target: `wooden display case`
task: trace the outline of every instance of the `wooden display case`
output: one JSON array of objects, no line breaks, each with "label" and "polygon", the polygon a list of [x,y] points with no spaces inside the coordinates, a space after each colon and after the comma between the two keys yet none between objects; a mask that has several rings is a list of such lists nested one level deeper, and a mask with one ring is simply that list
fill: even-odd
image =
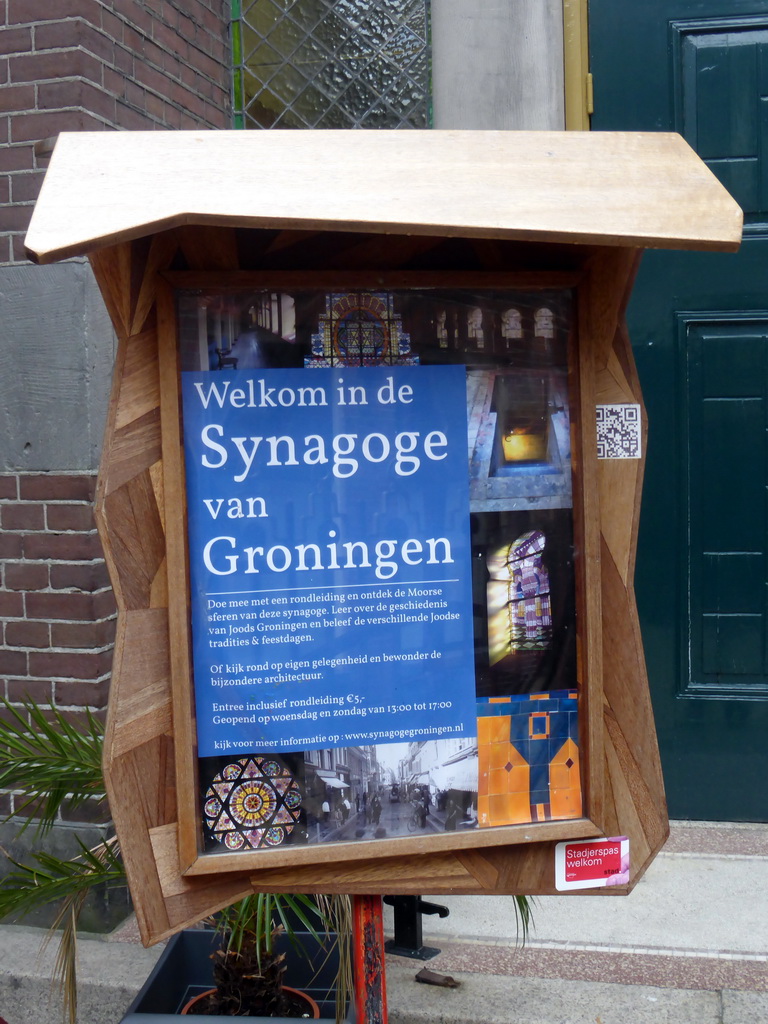
[{"label": "wooden display case", "polygon": [[[643,464],[644,412],[623,314],[643,247],[734,250],[741,237],[741,210],[678,135],[363,131],[359,132],[78,133],[59,138],[27,238],[29,257],[43,263],[87,253],[120,341],[96,504],[99,526],[119,610],[105,752],[107,787],[143,939],[153,943],[252,891],[380,893],[553,893],[556,842],[626,835],[631,847],[630,881],[603,891],[629,892],[663,844],[669,827],[632,585]],[[428,367],[467,366],[472,555],[487,574],[474,582],[476,699],[483,703],[476,732],[477,827],[422,834],[348,835],[325,828],[320,795],[313,809],[308,793],[329,775],[311,749],[300,758],[302,817],[285,812],[273,835],[301,839],[267,848],[263,832],[240,848],[242,830],[224,825],[222,766],[198,746],[207,697],[194,696],[192,677],[211,673],[194,654],[196,549],[189,539],[193,503],[185,478],[185,423],[192,414],[180,405],[180,370],[234,380],[248,330],[252,373],[316,373],[349,366],[348,339],[363,337],[352,307],[386,327],[386,358],[378,341],[360,363],[384,363],[401,382],[406,364]],[[515,765],[492,761],[515,712],[499,703],[534,686],[507,648],[494,655],[493,614],[476,595],[511,585],[512,573],[494,578],[494,551],[513,549],[511,530],[531,546],[531,537],[568,535],[558,550],[550,544],[549,576],[572,588],[569,610],[550,614],[549,580],[537,562],[539,620],[518,594],[515,606],[531,676],[578,707],[578,727],[554,777],[549,757],[544,799],[530,780],[526,811],[506,784]],[[384,776],[371,743],[356,795],[380,789]],[[457,789],[459,752],[436,766],[432,778]],[[545,673],[539,656],[559,629],[565,638]],[[354,769],[334,782],[352,793]],[[186,477],[195,457],[187,437]]]}]

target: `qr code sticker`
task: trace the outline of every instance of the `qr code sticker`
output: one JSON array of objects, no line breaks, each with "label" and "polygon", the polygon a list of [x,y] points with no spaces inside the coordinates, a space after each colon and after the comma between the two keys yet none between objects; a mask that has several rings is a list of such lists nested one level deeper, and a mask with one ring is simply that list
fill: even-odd
[{"label": "qr code sticker", "polygon": [[597,405],[597,453],[599,459],[641,459],[641,416],[639,404],[628,403]]}]

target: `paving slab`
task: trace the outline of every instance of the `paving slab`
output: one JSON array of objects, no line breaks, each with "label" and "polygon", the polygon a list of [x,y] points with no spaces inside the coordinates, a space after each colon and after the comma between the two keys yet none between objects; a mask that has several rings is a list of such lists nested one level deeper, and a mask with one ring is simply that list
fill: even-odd
[{"label": "paving slab", "polygon": [[[45,930],[15,925],[0,926],[0,1015],[11,1024],[63,1024],[61,996],[50,985],[57,945],[55,938],[41,954],[41,942],[46,934]],[[161,952],[159,947],[147,950],[140,946],[112,943],[99,939],[84,938],[78,942],[78,1021],[82,1024],[117,1024],[136,993],[146,979]]]},{"label": "paving slab", "polygon": [[760,993],[727,990],[722,993],[723,1007],[722,1024],[768,1024],[768,994],[764,992]]},{"label": "paving slab", "polygon": [[456,973],[453,977],[462,984],[458,989],[436,988],[413,982],[413,974],[398,968],[388,970],[389,1024],[467,1024],[471,1022],[486,1024],[629,1024],[721,1024],[721,1003],[719,993],[694,990],[673,990],[642,986],[630,986],[590,982],[567,982]]},{"label": "paving slab", "polygon": [[[122,944],[110,942],[103,937],[82,937],[78,943],[78,976],[82,982],[97,985],[102,984],[117,985],[128,988],[141,986],[165,947],[161,944],[147,949],[138,944],[127,948]],[[54,938],[42,952],[41,947],[48,933],[43,929],[14,925],[0,926],[0,971],[4,974],[45,980],[50,979],[59,939]]]}]

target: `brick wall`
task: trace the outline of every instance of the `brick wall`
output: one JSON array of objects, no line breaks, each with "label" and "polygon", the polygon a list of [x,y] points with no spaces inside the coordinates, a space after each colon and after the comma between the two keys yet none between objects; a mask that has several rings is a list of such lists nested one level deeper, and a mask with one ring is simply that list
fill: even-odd
[{"label": "brick wall", "polygon": [[[7,474],[0,477],[0,694],[14,704],[29,697],[43,704],[53,704],[76,715],[86,707],[98,712],[106,705],[115,625],[115,606],[93,518],[92,505],[95,476],[82,474]],[[11,809],[9,794],[0,799],[0,813]]]},{"label": "brick wall", "polygon": [[0,264],[24,260],[23,239],[47,162],[47,148],[40,144],[63,131],[229,128],[231,121],[229,32],[229,0],[0,0]]},{"label": "brick wall", "polygon": [[[231,127],[229,28],[230,0],[0,0],[0,304],[6,290],[19,291],[19,272],[39,274],[35,268],[10,265],[24,263],[23,240],[50,154],[52,140],[62,131],[186,129],[218,129]],[[0,695],[14,704],[28,697],[78,716],[87,707],[99,713],[106,705],[115,625],[113,599],[91,510],[95,476],[52,461],[40,473],[24,472],[10,460],[11,443],[0,459],[0,573]],[[0,793],[0,815],[13,809],[13,794]],[[14,326],[5,319],[4,348],[14,344]],[[29,299],[27,317],[34,319],[38,300]],[[90,819],[87,807],[77,812],[79,822]]]}]

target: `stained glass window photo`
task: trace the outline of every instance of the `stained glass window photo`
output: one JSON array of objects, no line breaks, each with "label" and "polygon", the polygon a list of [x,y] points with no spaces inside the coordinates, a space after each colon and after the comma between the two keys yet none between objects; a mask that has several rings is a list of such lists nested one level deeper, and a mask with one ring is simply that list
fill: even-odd
[{"label": "stained glass window photo", "polygon": [[204,831],[209,848],[216,848],[215,844],[219,843],[229,850],[268,848],[282,845],[291,841],[295,831],[301,832],[303,794],[300,779],[287,760],[276,756],[268,757],[253,756],[230,761],[214,773],[204,790],[203,817]]}]

